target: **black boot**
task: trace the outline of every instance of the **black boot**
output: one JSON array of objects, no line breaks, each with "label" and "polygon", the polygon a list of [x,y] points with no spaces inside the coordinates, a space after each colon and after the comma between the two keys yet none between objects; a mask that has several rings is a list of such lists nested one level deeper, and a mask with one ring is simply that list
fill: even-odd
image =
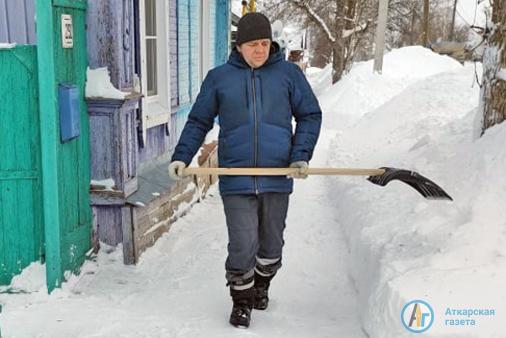
[{"label": "black boot", "polygon": [[263,310],[267,309],[269,300],[268,295],[268,291],[270,284],[270,282],[275,275],[269,276],[263,276],[255,272],[255,282],[254,286],[255,292],[255,296],[254,309]]},{"label": "black boot", "polygon": [[230,293],[232,297],[233,302],[233,306],[229,321],[231,325],[240,328],[248,328],[250,324],[251,317],[251,313],[253,306],[254,301],[255,291],[253,287],[243,290],[238,290],[230,289]]}]

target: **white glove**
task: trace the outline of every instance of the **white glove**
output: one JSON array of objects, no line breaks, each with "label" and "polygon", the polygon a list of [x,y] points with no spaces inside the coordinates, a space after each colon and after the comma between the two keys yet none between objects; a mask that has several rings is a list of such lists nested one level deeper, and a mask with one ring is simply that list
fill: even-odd
[{"label": "white glove", "polygon": [[304,161],[298,161],[291,163],[289,167],[292,168],[299,168],[299,171],[293,174],[289,175],[290,176],[294,178],[305,179],[308,177],[307,171],[308,167],[308,162]]},{"label": "white glove", "polygon": [[186,165],[184,162],[180,161],[174,161],[169,164],[168,170],[169,172],[169,176],[172,180],[176,181],[180,180],[184,178],[183,174],[185,167],[186,169]]}]

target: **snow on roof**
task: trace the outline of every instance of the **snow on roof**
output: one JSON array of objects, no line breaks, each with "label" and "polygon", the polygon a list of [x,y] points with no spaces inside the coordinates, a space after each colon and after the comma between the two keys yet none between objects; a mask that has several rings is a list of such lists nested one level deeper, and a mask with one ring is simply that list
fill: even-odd
[{"label": "snow on roof", "polygon": [[117,90],[111,82],[108,68],[104,67],[95,69],[90,69],[88,66],[87,71],[87,75],[86,88],[85,92],[87,98],[99,98],[124,99],[128,93]]},{"label": "snow on roof", "polygon": [[298,50],[303,49],[302,44],[305,32],[305,29],[302,29],[294,25],[289,23],[284,27],[283,31],[283,35],[286,43],[287,49],[292,50]]}]

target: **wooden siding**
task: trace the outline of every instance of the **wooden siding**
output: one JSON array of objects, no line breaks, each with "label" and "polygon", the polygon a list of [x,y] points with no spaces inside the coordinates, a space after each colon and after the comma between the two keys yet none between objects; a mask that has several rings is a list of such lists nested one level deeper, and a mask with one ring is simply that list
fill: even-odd
[{"label": "wooden siding", "polygon": [[190,0],[179,0],[178,3],[178,67],[179,89],[179,104],[182,105],[190,102],[190,72],[189,74],[190,66],[190,31],[189,8]]},{"label": "wooden siding", "polygon": [[95,216],[93,226],[97,233],[99,240],[105,244],[114,246],[123,242],[122,228],[120,225],[124,222],[123,217],[122,210],[122,206],[93,206],[93,212]]},{"label": "wooden siding", "polygon": [[209,29],[209,44],[208,42],[209,49],[207,52],[209,56],[209,60],[210,60],[209,64],[210,70],[216,66],[215,58],[216,48],[216,27],[217,29],[216,20],[216,1],[211,1],[209,7],[209,26],[206,28]]},{"label": "wooden siding", "polygon": [[169,5],[170,18],[169,37],[170,66],[171,76],[170,82],[171,88],[171,106],[176,108],[179,104],[179,96],[178,73],[178,18],[177,14],[178,10],[177,5],[177,0],[170,0]]},{"label": "wooden siding", "polygon": [[92,0],[88,0],[87,31],[88,57],[89,67],[93,69],[101,67],[107,67],[110,73],[111,81],[117,89],[129,91],[133,89],[134,60],[133,53],[134,40],[133,7],[133,3],[128,0],[114,1]]},{"label": "wooden siding", "polygon": [[[185,107],[181,107],[178,111],[176,115],[174,116],[175,126],[173,129],[174,130],[173,135],[176,140],[178,140],[186,123],[189,114],[191,110],[191,105],[186,105]],[[175,142],[173,147],[175,147],[176,143]]]},{"label": "wooden siding", "polygon": [[190,43],[189,48],[190,46],[190,67],[188,71],[190,76],[189,90],[190,94],[190,101],[194,101],[196,99],[200,86],[200,61],[201,45],[200,41],[201,23],[201,8],[200,10],[201,0],[190,0],[189,5],[189,15]]},{"label": "wooden siding", "polygon": [[167,134],[166,126],[162,125],[148,129],[147,136],[147,140],[144,148],[139,148],[139,163],[140,167],[146,166],[152,161],[161,157],[169,157],[173,151],[175,147],[187,120],[188,115],[191,109],[191,104],[187,104],[177,109],[171,116],[171,120],[169,133]]},{"label": "wooden siding", "polygon": [[[125,263],[130,264],[137,260],[141,252],[151,245],[163,232],[167,231],[174,220],[174,215],[180,215],[179,204],[183,202],[194,202],[200,198],[199,194],[207,189],[210,184],[215,182],[216,178],[207,177],[201,178],[197,181],[199,189],[187,189],[188,184],[179,184],[178,188],[168,177],[166,169],[171,155],[184,126],[189,112],[201,85],[200,70],[201,52],[209,53],[210,64],[212,68],[218,59],[223,61],[228,55],[228,33],[227,18],[224,25],[218,26],[216,19],[229,16],[228,12],[219,15],[218,11],[229,10],[228,1],[223,2],[218,8],[219,1],[211,1],[208,26],[203,29],[209,29],[209,50],[201,51],[201,0],[168,0],[170,17],[169,40],[171,75],[171,104],[173,108],[169,131],[165,124],[147,129],[145,146],[138,149],[138,190],[126,199],[120,195],[98,193],[92,195],[94,202],[95,228],[101,240],[110,244],[122,242],[125,256]],[[104,123],[97,122],[97,135],[105,135],[111,129]],[[216,58],[218,46],[226,49],[225,57]],[[227,31],[218,36],[226,38],[219,44],[216,36],[219,28]],[[151,190],[158,192],[160,196],[153,196]],[[121,16],[111,12],[111,16]],[[207,163],[216,163],[216,159]],[[176,194],[184,192],[181,197]],[[99,166],[98,162],[92,166]],[[104,142],[111,141],[106,138]],[[187,206],[186,212],[191,207]],[[100,127],[105,131],[99,131]]]},{"label": "wooden siding", "polygon": [[[144,165],[149,164],[149,162],[157,158],[162,156],[167,155],[171,148],[170,138],[167,134],[166,125],[160,125],[155,127],[154,127],[147,130],[147,134],[146,143],[144,147],[139,149],[139,162],[141,167]],[[170,123],[171,127],[174,125]]]},{"label": "wooden siding", "polygon": [[220,65],[226,62],[228,57],[229,52],[230,30],[230,17],[231,15],[230,0],[216,0],[216,45],[215,64]]},{"label": "wooden siding", "polygon": [[0,0],[0,43],[34,44],[36,44],[35,23],[35,0]]},{"label": "wooden siding", "polygon": [[91,178],[94,180],[103,180],[111,178],[115,181],[114,190],[126,196],[128,196],[137,190],[137,174],[138,158],[136,124],[136,109],[138,101],[138,96],[135,96],[125,101],[121,100],[101,99],[88,99],[88,106],[90,125],[91,169]]}]

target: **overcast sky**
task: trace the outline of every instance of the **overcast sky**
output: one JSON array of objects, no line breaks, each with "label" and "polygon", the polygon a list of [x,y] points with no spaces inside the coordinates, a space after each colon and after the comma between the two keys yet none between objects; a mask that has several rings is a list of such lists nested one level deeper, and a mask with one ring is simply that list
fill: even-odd
[{"label": "overcast sky", "polygon": [[[484,15],[482,11],[482,6],[486,5],[485,1],[480,1],[481,3],[477,9],[477,0],[458,0],[457,11],[458,11],[457,18],[460,22],[466,21],[470,25],[474,24],[479,25],[484,21]],[[475,17],[475,11],[476,13],[476,20]]]}]

